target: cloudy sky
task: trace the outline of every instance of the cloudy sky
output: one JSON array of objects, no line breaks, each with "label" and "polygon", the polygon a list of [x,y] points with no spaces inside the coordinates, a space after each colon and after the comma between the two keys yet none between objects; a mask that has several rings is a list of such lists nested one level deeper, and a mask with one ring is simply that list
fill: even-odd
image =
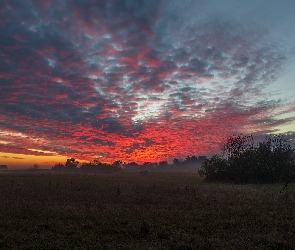
[{"label": "cloudy sky", "polygon": [[289,0],[126,0],[53,0],[49,1],[25,0],[1,0],[0,8],[0,164],[24,166],[36,163],[42,166],[51,166],[56,162],[63,162],[68,156],[89,161],[98,158],[104,162],[112,162],[119,159],[141,163],[184,158],[188,155],[201,155],[219,152],[221,140],[228,135],[241,133],[261,136],[272,133],[288,132],[291,139],[295,140],[295,0]]}]

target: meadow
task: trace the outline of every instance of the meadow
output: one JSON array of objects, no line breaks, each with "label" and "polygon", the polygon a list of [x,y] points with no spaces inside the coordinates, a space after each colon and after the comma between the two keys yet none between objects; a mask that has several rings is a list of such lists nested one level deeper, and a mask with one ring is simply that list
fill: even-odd
[{"label": "meadow", "polygon": [[124,172],[109,174],[58,173],[46,171],[2,171],[0,175],[0,249],[295,249],[295,188],[294,184],[285,185],[281,184],[267,185],[237,185],[213,183],[206,183],[196,173],[174,172]]}]

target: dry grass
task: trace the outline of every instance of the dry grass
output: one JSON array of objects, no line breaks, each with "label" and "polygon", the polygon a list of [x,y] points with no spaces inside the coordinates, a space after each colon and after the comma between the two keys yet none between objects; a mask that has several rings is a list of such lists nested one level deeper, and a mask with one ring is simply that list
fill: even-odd
[{"label": "dry grass", "polygon": [[150,172],[144,176],[137,173],[124,173],[108,175],[62,174],[47,173],[43,172],[39,174],[14,172],[7,174],[0,174],[0,249],[7,249],[191,249],[295,249],[295,189],[294,184],[283,190],[283,185],[266,185],[262,186],[244,185],[205,184],[196,173],[180,173]]}]

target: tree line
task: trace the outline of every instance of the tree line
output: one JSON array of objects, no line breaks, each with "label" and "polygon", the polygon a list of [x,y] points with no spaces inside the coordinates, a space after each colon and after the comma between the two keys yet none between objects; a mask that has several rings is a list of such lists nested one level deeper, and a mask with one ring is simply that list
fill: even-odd
[{"label": "tree line", "polygon": [[226,139],[221,148],[221,154],[205,159],[199,171],[200,176],[204,177],[206,181],[213,181],[235,183],[267,183],[284,182],[286,183],[295,181],[295,159],[294,150],[290,145],[290,141],[284,134],[268,135],[264,141],[258,143],[254,143],[253,135],[248,136],[242,134],[240,135],[231,135]]},{"label": "tree line", "polygon": [[52,167],[52,170],[59,171],[76,171],[81,170],[79,171],[94,172],[114,172],[124,170],[197,170],[201,165],[207,157],[205,156],[188,156],[183,160],[176,158],[173,160],[172,164],[169,164],[168,161],[152,162],[146,162],[142,164],[139,164],[135,162],[130,162],[128,163],[122,160],[117,160],[110,164],[101,162],[99,160],[95,160],[91,162],[81,163],[74,158],[70,158],[66,160],[65,164],[60,163],[56,164]]}]

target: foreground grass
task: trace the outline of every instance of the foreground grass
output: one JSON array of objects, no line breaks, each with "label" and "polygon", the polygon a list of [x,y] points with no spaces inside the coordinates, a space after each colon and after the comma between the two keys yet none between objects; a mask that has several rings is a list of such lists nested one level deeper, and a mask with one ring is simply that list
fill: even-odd
[{"label": "foreground grass", "polygon": [[124,173],[108,175],[62,174],[46,173],[38,174],[17,172],[13,173],[0,174],[0,249],[7,249],[191,249],[295,249],[295,185],[289,185],[286,189],[281,185],[263,185],[265,186],[210,184],[204,183],[196,173],[177,173],[151,172],[142,177],[139,173]]}]

